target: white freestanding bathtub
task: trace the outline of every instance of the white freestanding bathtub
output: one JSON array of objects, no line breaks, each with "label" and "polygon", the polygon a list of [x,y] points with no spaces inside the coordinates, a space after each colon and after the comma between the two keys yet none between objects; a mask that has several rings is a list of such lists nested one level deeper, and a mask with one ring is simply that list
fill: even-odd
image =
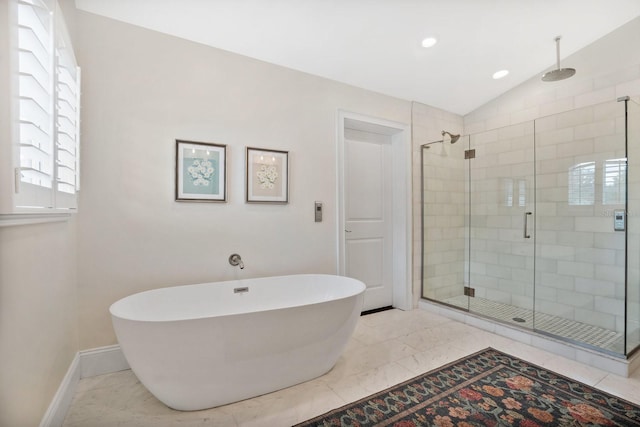
[{"label": "white freestanding bathtub", "polygon": [[218,406],[267,393],[315,378],[329,371],[338,360],[353,332],[362,307],[365,285],[360,281],[346,277],[327,275],[292,275],[284,276],[170,287],[143,292],[123,298],[112,305],[110,311],[117,338],[127,361],[138,378],[152,394],[169,407],[180,410],[198,410]]}]

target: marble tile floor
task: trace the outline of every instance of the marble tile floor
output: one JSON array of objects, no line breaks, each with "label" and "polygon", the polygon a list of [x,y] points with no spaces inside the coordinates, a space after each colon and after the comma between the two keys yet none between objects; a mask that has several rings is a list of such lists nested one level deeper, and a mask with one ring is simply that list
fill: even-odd
[{"label": "marble tile floor", "polygon": [[305,420],[393,385],[490,346],[634,402],[640,405],[640,368],[628,378],[623,378],[501,336],[422,310],[405,311],[390,310],[361,317],[356,330],[344,354],[330,372],[314,380],[262,396],[208,410],[189,412],[171,410],[155,399],[140,383],[130,370],[83,379],[79,383],[63,427],[112,427],[217,426],[286,427]]}]

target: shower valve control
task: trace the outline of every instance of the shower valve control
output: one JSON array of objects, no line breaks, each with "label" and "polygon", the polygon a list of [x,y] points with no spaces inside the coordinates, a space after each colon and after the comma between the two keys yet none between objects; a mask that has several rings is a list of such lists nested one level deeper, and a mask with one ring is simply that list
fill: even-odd
[{"label": "shower valve control", "polygon": [[322,222],[322,211],[323,207],[322,202],[320,202],[316,201],[314,206],[315,208],[315,222]]},{"label": "shower valve control", "polygon": [[625,210],[614,210],[614,230],[617,231],[625,231],[626,227],[626,214]]}]

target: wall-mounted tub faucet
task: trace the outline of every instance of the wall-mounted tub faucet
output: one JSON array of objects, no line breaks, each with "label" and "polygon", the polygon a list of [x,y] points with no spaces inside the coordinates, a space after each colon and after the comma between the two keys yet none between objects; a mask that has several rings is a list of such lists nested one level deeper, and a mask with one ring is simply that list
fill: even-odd
[{"label": "wall-mounted tub faucet", "polygon": [[230,254],[229,261],[230,265],[234,266],[238,266],[241,268],[239,269],[244,269],[244,265],[242,261],[241,256],[238,254],[232,254],[231,256]]}]

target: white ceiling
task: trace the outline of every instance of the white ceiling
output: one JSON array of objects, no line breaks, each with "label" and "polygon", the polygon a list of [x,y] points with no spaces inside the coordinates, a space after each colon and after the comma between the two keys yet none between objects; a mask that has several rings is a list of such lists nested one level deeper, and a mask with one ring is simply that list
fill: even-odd
[{"label": "white ceiling", "polygon": [[[251,57],[404,99],[417,101],[463,115],[532,77],[556,66],[554,36],[561,35],[561,67],[572,67],[563,59],[640,15],[640,0],[76,0],[76,6],[80,9]],[[440,40],[431,50],[420,47],[421,39],[432,34]],[[506,68],[511,74],[496,82],[491,76],[494,72]]]}]

